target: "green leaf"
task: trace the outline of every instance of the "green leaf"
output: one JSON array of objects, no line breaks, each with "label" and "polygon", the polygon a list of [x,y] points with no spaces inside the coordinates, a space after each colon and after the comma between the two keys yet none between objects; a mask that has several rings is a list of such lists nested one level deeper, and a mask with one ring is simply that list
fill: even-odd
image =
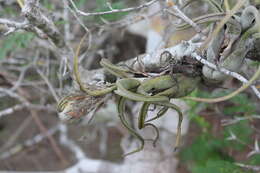
[{"label": "green leaf", "polygon": [[[127,14],[129,13],[127,12],[122,12],[118,13],[108,14],[97,16],[96,17],[97,20],[100,20],[100,17],[104,18],[105,20],[112,21],[117,20],[121,18]],[[109,7],[107,6],[107,2],[109,1],[103,0],[96,0],[98,8],[97,7],[96,12],[99,12],[110,11]],[[115,2],[111,4],[112,8],[115,9],[121,9],[125,7],[125,6],[124,2],[120,1],[116,2]]]},{"label": "green leaf", "polygon": [[[75,3],[75,4],[78,9],[80,9],[86,4],[88,0],[78,0],[73,2]],[[69,2],[69,4],[70,4],[70,3]]]},{"label": "green leaf", "polygon": [[67,20],[60,20],[53,23],[57,26],[67,24],[70,22]]},{"label": "green leaf", "polygon": [[49,0],[43,0],[42,3],[45,8],[51,11],[54,11],[55,9],[55,8],[54,4],[49,2]]},{"label": "green leaf", "polygon": [[206,162],[205,166],[199,166],[195,167],[192,169],[192,173],[246,173],[242,170],[237,166],[230,162],[222,160],[213,160],[211,159]]},{"label": "green leaf", "polygon": [[185,161],[192,161],[198,164],[205,164],[205,161],[209,159],[217,159],[215,160],[224,159],[230,159],[229,157],[224,155],[221,150],[226,146],[225,141],[223,140],[218,139],[212,136],[208,133],[204,133],[196,138],[193,142],[192,145],[186,148],[184,149],[186,150],[181,151],[181,159]]},{"label": "green leaf", "polygon": [[[248,120],[244,120],[232,125],[225,127],[224,131],[224,136],[220,138],[216,138],[210,134],[210,124],[202,117],[197,115],[199,111],[210,106],[212,107],[216,105],[192,102],[194,101],[186,101],[191,107],[189,114],[193,121],[197,124],[203,129],[202,134],[194,139],[191,145],[184,148],[180,153],[181,160],[189,167],[192,173],[254,173],[251,171],[247,171],[243,170],[239,167],[233,164],[234,160],[226,151],[231,149],[238,151],[243,151],[248,144],[251,143],[252,128],[251,128]],[[240,94],[235,97],[229,100],[235,106],[224,106],[224,113],[228,115],[240,115],[249,116],[256,112],[255,104],[244,94]],[[204,92],[197,90],[191,94],[197,97],[217,97],[225,95],[231,91],[219,91],[211,93]],[[248,164],[256,165],[260,165],[260,157],[253,156]],[[226,140],[226,138],[230,136],[230,130],[238,137],[239,141],[235,140],[234,141]]]},{"label": "green leaf", "polygon": [[6,6],[8,7],[4,7],[3,10],[0,11],[0,17],[4,16],[5,15],[10,16],[8,17],[13,17],[19,15],[17,14],[21,12],[14,9],[15,8],[10,7]]},{"label": "green leaf", "polygon": [[230,132],[231,132],[237,137],[239,141],[242,141],[242,143],[235,140],[232,140],[226,141],[230,144],[227,144],[233,147],[231,148],[240,151],[242,151],[245,147],[245,146],[251,142],[252,142],[250,137],[252,133],[252,128],[251,128],[248,120],[244,120],[232,125],[225,127],[225,130],[224,135],[226,138],[230,136]]},{"label": "green leaf", "polygon": [[234,106],[225,107],[224,112],[226,114],[232,115],[236,115],[238,113],[251,114],[255,113],[256,109],[254,103],[251,102],[253,101],[250,101],[248,97],[244,94],[240,94],[236,96],[229,100],[235,104]]},{"label": "green leaf", "polygon": [[15,33],[8,36],[3,40],[0,43],[1,48],[0,55],[0,59],[6,57],[7,53],[11,51],[14,51],[20,48],[26,48],[29,44],[29,42],[33,39],[34,35],[35,34],[29,33]]},{"label": "green leaf", "polygon": [[254,165],[260,165],[260,154],[256,154],[252,156],[251,155],[249,162],[249,164]]},{"label": "green leaf", "polygon": [[194,116],[192,120],[198,124],[199,126],[205,129],[209,129],[210,125],[205,119],[205,118],[198,115],[196,116]]}]

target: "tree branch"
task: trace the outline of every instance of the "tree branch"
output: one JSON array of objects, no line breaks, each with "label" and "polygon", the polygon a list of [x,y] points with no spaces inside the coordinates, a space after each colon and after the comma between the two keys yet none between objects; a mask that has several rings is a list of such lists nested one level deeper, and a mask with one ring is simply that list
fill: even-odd
[{"label": "tree branch", "polygon": [[29,22],[25,21],[20,23],[21,22],[12,21],[8,19],[6,19],[0,18],[0,24],[6,25],[8,29],[9,30],[5,33],[3,34],[6,35],[7,35],[18,30],[23,29],[25,30],[29,28],[30,24],[29,26]]},{"label": "tree branch", "polygon": [[[239,74],[235,72],[233,72],[221,67],[218,67],[212,63],[203,58],[197,54],[197,49],[199,48],[200,44],[196,43],[186,42],[182,42],[176,46],[164,49],[159,50],[151,54],[144,54],[129,60],[128,61],[119,63],[118,65],[126,66],[130,68],[135,71],[142,71],[141,67],[140,66],[140,61],[141,61],[145,68],[146,72],[160,72],[161,68],[169,64],[167,64],[169,59],[167,57],[163,57],[162,54],[165,52],[169,52],[176,61],[182,61],[184,57],[189,57],[193,58],[203,64],[215,70],[217,70],[229,76],[231,76],[246,84],[248,81],[246,78]],[[103,69],[98,69],[100,70],[88,71],[83,72],[83,79],[84,83],[91,83],[99,81],[99,82],[103,80],[105,83],[105,73]],[[257,88],[253,85],[250,86],[258,98],[260,99],[260,93]]]},{"label": "tree branch", "polygon": [[75,3],[71,0],[69,0],[73,7],[76,11],[77,14],[84,16],[93,16],[109,14],[115,13],[128,12],[140,10],[140,9],[149,7],[150,6],[159,0],[152,0],[146,3],[136,7],[132,7],[123,9],[112,9],[112,7],[108,4],[111,10],[109,11],[99,12],[87,13],[80,10],[76,7]]}]

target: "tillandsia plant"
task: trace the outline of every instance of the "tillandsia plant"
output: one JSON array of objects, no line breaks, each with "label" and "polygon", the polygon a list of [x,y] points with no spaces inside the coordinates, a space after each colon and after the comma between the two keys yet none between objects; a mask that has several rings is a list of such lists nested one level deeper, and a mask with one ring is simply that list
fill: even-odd
[{"label": "tillandsia plant", "polygon": [[83,92],[79,92],[79,91],[70,94],[64,97],[59,101],[58,106],[59,117],[61,121],[66,122],[73,122],[78,121],[85,115],[89,113],[98,107],[102,102],[104,98],[103,96],[95,97],[88,95]]},{"label": "tillandsia plant", "polygon": [[[125,156],[142,150],[144,146],[144,138],[132,128],[125,118],[125,101],[130,100],[138,102],[143,102],[138,119],[138,128],[141,129],[147,126],[151,126],[156,129],[157,135],[154,141],[154,144],[158,138],[159,132],[156,126],[152,124],[152,121],[164,115],[169,108],[177,111],[179,117],[175,149],[180,146],[181,126],[183,117],[182,112],[179,107],[170,102],[171,98],[183,98],[206,102],[216,102],[226,100],[236,95],[251,85],[260,75],[260,68],[248,82],[236,91],[224,97],[208,99],[202,98],[186,97],[201,83],[202,79],[207,80],[221,81],[225,78],[224,74],[217,70],[223,68],[233,71],[238,71],[247,52],[247,46],[251,44],[249,38],[255,39],[259,37],[260,25],[259,11],[254,7],[250,6],[243,10],[241,16],[237,16],[228,20],[227,25],[218,32],[212,31],[216,36],[210,43],[206,53],[206,59],[210,62],[217,61],[218,67],[214,70],[205,65],[203,66],[198,62],[190,60],[197,49],[192,49],[188,55],[180,57],[176,56],[170,51],[162,51],[160,54],[160,61],[155,76],[150,74],[149,68],[139,71],[133,68],[134,65],[115,65],[103,58],[99,64],[108,72],[117,77],[116,82],[107,85],[99,86],[92,86],[82,83],[78,65],[78,58],[80,49],[84,41],[85,37],[82,38],[74,57],[73,66],[74,78],[79,86],[81,94],[79,95],[67,96],[59,102],[58,109],[63,120],[69,120],[78,119],[99,105],[105,95],[112,93],[119,97],[117,106],[119,117],[122,123],[127,130],[141,142],[140,147],[133,151],[125,154]],[[147,120],[146,116],[150,105],[156,105],[162,107],[155,117]],[[142,67],[144,58],[140,57],[136,59],[135,65]],[[183,47],[189,47],[190,42],[182,43]],[[202,45],[198,44],[197,48]]]},{"label": "tillandsia plant", "polygon": [[[160,117],[165,114],[168,109],[171,108],[177,111],[179,116],[178,129],[175,149],[179,146],[181,133],[181,124],[183,117],[182,113],[179,107],[169,102],[170,98],[176,98],[185,96],[193,91],[200,80],[200,76],[190,76],[179,73],[171,73],[171,64],[168,68],[164,68],[164,74],[154,77],[150,77],[143,81],[138,77],[135,76],[138,72],[114,65],[105,59],[102,59],[100,63],[103,68],[118,78],[117,82],[107,85],[105,85],[100,88],[83,84],[81,80],[78,65],[78,56],[80,48],[85,38],[83,37],[77,49],[74,59],[74,77],[78,84],[82,94],[75,94],[64,97],[57,106],[62,120],[69,120],[69,121],[81,118],[83,114],[87,113],[99,104],[102,99],[106,94],[113,93],[119,96],[118,106],[117,106],[120,119],[122,123],[129,132],[140,140],[141,146],[137,149],[124,155],[128,155],[142,150],[144,146],[144,138],[134,130],[126,120],[124,115],[125,109],[125,100],[127,99],[135,101],[144,102],[139,115],[138,127],[141,129],[147,126],[151,126],[156,129],[157,135],[154,142],[155,143],[158,138],[159,134],[157,127],[152,124],[151,121]],[[157,116],[149,120],[146,120],[148,109],[151,104],[152,104],[164,107],[158,112]],[[84,105],[88,105],[88,108],[84,108]]]}]

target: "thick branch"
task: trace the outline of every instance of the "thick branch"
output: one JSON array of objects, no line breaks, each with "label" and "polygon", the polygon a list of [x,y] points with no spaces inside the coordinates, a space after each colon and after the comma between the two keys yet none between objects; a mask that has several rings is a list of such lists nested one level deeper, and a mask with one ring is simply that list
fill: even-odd
[{"label": "thick branch", "polygon": [[[244,83],[247,83],[248,81],[246,78],[235,72],[230,71],[224,68],[219,68],[215,65],[209,62],[205,59],[197,54],[197,50],[200,45],[201,44],[197,44],[188,42],[182,42],[182,43],[176,46],[165,49],[159,50],[151,54],[144,54],[129,60],[128,61],[119,63],[118,65],[125,66],[126,66],[133,70],[138,72],[142,72],[143,70],[150,75],[159,75],[154,73],[159,73],[163,72],[162,68],[168,65],[169,65],[169,57],[165,56],[162,56],[164,52],[168,52],[171,54],[171,58],[173,58],[176,62],[180,62],[184,60],[185,57],[190,57],[196,60],[212,69],[217,70],[229,76],[231,76],[235,78]],[[88,71],[83,72],[82,79],[84,83],[89,83],[91,84],[102,81],[105,82],[105,77],[106,71],[105,73],[102,69],[98,69],[100,70]],[[259,98],[260,98],[260,94],[256,87],[252,85],[251,87],[257,96]],[[200,69],[196,69],[198,70],[198,75]]]},{"label": "thick branch", "polygon": [[[23,15],[25,16],[28,21],[33,27],[32,27],[34,31],[38,31],[39,30],[44,34],[45,38],[49,38],[54,45],[55,49],[55,53],[57,53],[59,57],[63,58],[67,58],[69,60],[69,64],[72,64],[73,51],[66,42],[62,35],[57,28],[51,19],[48,18],[41,10],[38,6],[37,7],[38,1],[36,0],[26,0],[24,6],[22,10]],[[71,71],[72,70],[72,66],[69,66]]]},{"label": "thick branch", "polygon": [[[169,65],[169,61],[168,56],[161,56],[164,52],[168,52],[171,53],[175,60],[181,61],[184,57],[188,57],[201,45],[196,43],[183,42],[181,43],[176,46],[164,49],[159,50],[152,53],[147,54],[143,54],[128,60],[124,62],[121,62],[118,64],[119,66],[128,67],[135,71],[140,72],[144,70],[152,75],[153,72],[159,72],[161,68],[166,66]],[[104,81],[105,76],[106,72],[102,69],[93,70],[89,71],[81,69],[82,71],[82,79],[84,83],[87,83],[92,84],[98,81]],[[141,64],[143,64],[145,69],[141,69],[143,68]]]},{"label": "thick branch", "polygon": [[43,31],[53,42],[57,47],[61,48],[66,46],[66,44],[62,36],[59,31],[54,24],[52,20],[48,19],[48,17],[44,15],[36,4],[35,0],[26,0],[23,8],[22,11],[23,14],[33,26],[37,27]]}]

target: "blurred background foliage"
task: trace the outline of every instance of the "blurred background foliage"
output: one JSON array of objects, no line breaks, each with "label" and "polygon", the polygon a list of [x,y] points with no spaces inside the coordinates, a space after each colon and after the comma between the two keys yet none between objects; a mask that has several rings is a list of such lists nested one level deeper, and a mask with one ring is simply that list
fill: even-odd
[{"label": "blurred background foliage", "polygon": [[[200,129],[200,133],[193,135],[189,135],[186,139],[188,144],[183,148],[180,154],[181,162],[186,165],[188,169],[193,173],[245,173],[243,172],[254,173],[254,171],[246,171],[235,165],[238,158],[246,164],[260,165],[260,159],[259,154],[248,156],[249,151],[252,150],[253,138],[256,129],[251,124],[256,120],[249,117],[256,114],[256,110],[255,103],[251,100],[250,100],[246,94],[239,94],[223,104],[221,110],[216,111],[216,107],[220,106],[216,104],[212,105],[190,101],[186,101],[191,107],[189,114],[191,121],[196,127]],[[225,125],[224,128],[212,123],[221,123],[221,120],[226,119],[233,119],[236,118],[243,118],[234,124]],[[191,94],[194,96],[206,97],[210,95],[210,93],[200,91],[196,91]],[[226,94],[226,91],[222,91],[215,94],[220,96]],[[207,111],[202,114],[211,114],[206,116],[204,116],[199,114],[203,111]],[[215,112],[211,116],[212,112],[212,108]],[[208,121],[211,118],[216,120]]]},{"label": "blurred background foliage", "polygon": [[[240,94],[228,101],[220,104],[215,104],[211,105],[207,104],[190,101],[186,101],[191,108],[189,112],[189,117],[191,120],[192,127],[195,127],[195,131],[189,130],[185,145],[182,149],[179,155],[181,160],[181,164],[191,173],[243,173],[246,172],[234,164],[237,161],[247,164],[260,165],[260,154],[256,154],[248,157],[247,155],[252,149],[254,143],[253,136],[256,136],[256,130],[252,124],[260,126],[260,122],[249,118],[257,113],[255,101],[249,98],[247,94]],[[5,37],[1,36],[0,45],[1,49],[0,54],[0,61],[6,59],[13,58],[9,56],[15,54],[22,49],[29,48],[35,38],[34,34],[26,32],[16,32]],[[103,20],[112,21],[117,21],[129,13],[115,13],[117,14],[112,14],[89,18],[81,17],[84,21],[90,22],[99,23]],[[18,5],[14,5],[12,6],[7,6],[0,11],[0,17],[5,17],[12,18],[19,15]],[[87,11],[96,12],[109,10],[105,0],[96,0],[94,5]],[[227,94],[227,90],[214,93],[214,94],[204,91],[197,90],[191,94],[192,96],[207,97],[221,96]],[[128,5],[133,3],[133,2],[117,0],[110,4],[112,8],[117,9],[128,7]],[[222,127],[221,122],[222,119],[246,118],[236,123]],[[42,0],[41,4],[51,12],[56,10],[56,6],[48,0]],[[82,9],[89,0],[77,0],[75,5],[80,9]],[[55,22],[62,28],[67,21],[60,20]],[[57,66],[56,69],[52,70],[50,76],[56,76]],[[236,138],[234,139],[230,139],[232,133]],[[1,104],[0,108],[3,108],[5,104]],[[3,129],[5,128],[0,128],[0,134]],[[27,64],[22,64],[21,66],[29,65]],[[253,173],[253,171],[247,171],[249,173]],[[27,79],[31,80],[28,75]]]},{"label": "blurred background foliage", "polygon": [[1,40],[0,44],[1,48],[0,55],[0,60],[4,58],[8,58],[8,53],[12,52],[12,54],[14,54],[16,50],[23,49],[23,48],[27,48],[30,44],[29,44],[32,39],[34,38],[34,34],[32,33],[14,33],[9,35],[2,40]]}]

